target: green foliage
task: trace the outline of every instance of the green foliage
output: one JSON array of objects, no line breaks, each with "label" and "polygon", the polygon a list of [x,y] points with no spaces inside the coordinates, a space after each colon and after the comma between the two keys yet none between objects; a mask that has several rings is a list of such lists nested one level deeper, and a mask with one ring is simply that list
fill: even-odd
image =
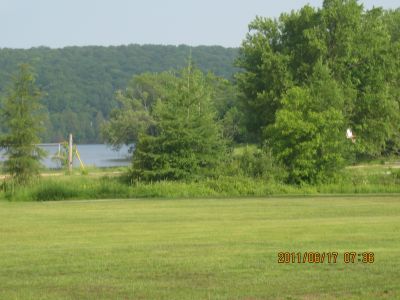
[{"label": "green foliage", "polygon": [[[78,199],[147,198],[217,197],[229,197],[279,195],[355,194],[400,193],[400,171],[397,167],[397,161],[386,161],[385,165],[377,161],[373,164],[359,165],[342,170],[328,182],[321,182],[311,185],[304,183],[300,185],[293,185],[285,183],[286,175],[285,169],[278,165],[269,153],[260,149],[253,145],[235,148],[232,154],[233,160],[224,166],[224,175],[211,178],[198,178],[197,180],[165,181],[150,182],[136,181],[132,184],[126,168],[112,169],[98,169],[92,168],[89,175],[83,177],[78,171],[68,176],[43,176],[39,179],[24,186],[17,185],[11,180],[4,180],[0,182],[0,200],[19,201],[44,201]],[[114,176],[117,170],[122,176]]]},{"label": "green foliage", "polygon": [[392,41],[393,42],[395,43],[400,41],[400,8],[397,8],[397,9],[385,11],[384,14],[384,21],[389,30]]},{"label": "green foliage", "polygon": [[42,184],[36,188],[32,194],[32,200],[39,201],[47,201],[51,200],[53,201],[57,200],[72,199],[77,198],[81,196],[80,191],[73,186],[63,184],[59,182],[51,182],[51,184]]},{"label": "green foliage", "polygon": [[178,74],[169,73],[170,79],[165,87],[164,99],[158,99],[154,107],[152,114],[155,124],[151,131],[142,133],[136,146],[133,161],[132,178],[139,180],[189,179],[198,176],[211,175],[220,163],[225,151],[220,127],[216,120],[216,114],[212,100],[212,87],[204,74],[200,70],[194,69],[190,65]]},{"label": "green foliage", "polygon": [[267,183],[280,182],[284,182],[287,176],[287,173],[284,167],[276,161],[270,150],[264,148],[260,149],[252,145],[250,146],[247,145],[243,147],[236,147],[232,153],[230,162],[224,167],[223,173],[229,176],[237,177],[252,178],[258,180],[260,179]]},{"label": "green foliage", "polygon": [[251,140],[261,141],[262,128],[273,123],[275,119],[275,112],[280,106],[280,98],[282,94],[288,87],[292,86],[292,80],[290,74],[287,69],[290,56],[280,50],[279,39],[280,41],[278,21],[257,17],[248,27],[250,32],[240,48],[237,66],[243,69],[245,72],[239,72],[236,76],[238,86],[242,94],[241,99],[246,117],[245,121]]},{"label": "green foliage", "polygon": [[272,149],[278,161],[285,165],[289,173],[289,180],[294,183],[309,182],[315,182],[328,179],[344,166],[346,152],[351,149],[346,144],[352,144],[345,139],[346,122],[341,110],[343,106],[344,98],[339,86],[330,76],[328,68],[318,64],[311,79],[310,87],[295,87],[289,90],[282,101],[282,108],[277,111],[276,122],[266,129],[266,138],[268,146]]},{"label": "green foliage", "polygon": [[164,72],[159,74],[155,73],[147,73],[136,76],[134,76],[126,90],[117,92],[116,97],[119,104],[119,108],[114,108],[111,112],[109,121],[104,123],[101,130],[104,141],[117,149],[124,145],[130,145],[137,142],[139,133],[147,131],[151,125],[155,125],[151,116],[152,108],[156,101],[163,98],[165,94],[164,88],[166,84],[165,80],[170,80],[169,72]]},{"label": "green foliage", "polygon": [[[258,17],[249,25],[249,32],[240,49],[237,63],[244,71],[237,75],[238,86],[241,93],[241,103],[245,116],[247,131],[254,133],[253,140],[261,143],[267,140],[280,161],[284,162],[291,171],[291,177],[294,182],[306,181],[310,182],[331,176],[337,167],[343,165],[343,153],[348,150],[343,146],[343,137],[346,127],[352,128],[357,138],[356,145],[353,149],[358,157],[376,157],[384,152],[397,151],[400,137],[399,82],[399,63],[400,47],[398,43],[397,22],[397,11],[386,12],[378,7],[367,11],[355,0],[325,0],[321,9],[317,9],[307,6],[297,11],[282,15],[276,20]],[[314,73],[322,67],[329,69],[329,78],[323,79],[327,86],[321,86],[316,94],[315,80],[322,79]],[[334,84],[333,91],[328,91]]]},{"label": "green foliage", "polygon": [[6,181],[2,188],[5,198],[12,201],[52,201],[74,199],[102,199],[119,197],[120,198],[127,198],[131,195],[129,187],[125,184],[121,183],[120,180],[113,178],[109,178],[105,176],[100,178],[89,178],[85,176],[70,176],[63,178],[58,178],[54,179],[50,178],[43,178],[35,183],[29,184],[23,187],[16,189],[12,184],[12,182]]},{"label": "green foliage", "polygon": [[33,179],[39,172],[40,166],[40,160],[44,155],[44,151],[37,146],[39,142],[39,134],[43,127],[42,121],[43,117],[40,113],[41,106],[39,102],[41,94],[35,85],[35,77],[29,65],[20,65],[18,73],[13,78],[13,84],[10,88],[6,97],[2,104],[1,117],[2,121],[5,126],[6,132],[1,138],[0,142],[1,148],[5,149],[5,154],[6,160],[4,163],[4,169],[17,184],[25,184]]},{"label": "green foliage", "polygon": [[212,102],[216,109],[217,117],[222,126],[223,134],[225,138],[234,142],[239,143],[246,139],[246,134],[243,124],[244,120],[242,110],[241,112],[238,96],[237,86],[228,80],[224,78],[216,76],[211,73],[209,73],[206,78],[208,84],[212,86]]},{"label": "green foliage", "polygon": [[[154,132],[155,128],[155,121],[153,117],[153,111],[155,104],[159,101],[164,102],[174,87],[175,76],[171,76],[171,72],[163,72],[159,73],[146,73],[134,76],[130,82],[126,90],[117,92],[116,97],[119,105],[111,111],[110,119],[102,124],[102,135],[105,142],[118,149],[124,144],[131,145],[137,142],[140,133],[147,132]],[[243,140],[245,133],[242,126],[242,114],[238,108],[236,87],[229,81],[221,77],[216,76],[212,73],[208,73],[205,77],[206,85],[210,86],[209,90],[212,103],[216,110],[216,117],[221,124],[224,138],[237,142]]]},{"label": "green foliage", "polygon": [[113,97],[115,92],[126,87],[133,75],[148,72],[160,72],[185,66],[187,56],[191,48],[193,59],[204,72],[211,71],[230,80],[236,70],[232,63],[237,54],[237,49],[217,46],[207,46],[191,47],[183,45],[177,46],[147,45],[129,45],[125,46],[101,47],[97,46],[79,47],[68,47],[60,49],[52,49],[45,47],[26,49],[0,49],[0,92],[8,81],[9,75],[15,66],[23,62],[31,64],[37,72],[37,84],[47,93],[43,95],[43,103],[50,116],[45,125],[47,130],[42,133],[42,139],[47,142],[57,142],[64,141],[70,132],[74,133],[74,140],[79,143],[92,143],[101,141],[100,131],[101,125],[109,116],[111,111],[117,104]]}]

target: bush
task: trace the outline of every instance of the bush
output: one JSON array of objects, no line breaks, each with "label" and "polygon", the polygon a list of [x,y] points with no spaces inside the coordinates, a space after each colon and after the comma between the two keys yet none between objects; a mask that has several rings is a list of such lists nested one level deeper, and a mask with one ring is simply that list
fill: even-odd
[{"label": "bush", "polygon": [[245,177],[264,180],[267,182],[281,182],[285,181],[287,174],[286,170],[280,165],[276,161],[273,157],[271,151],[254,147],[250,147],[246,146],[237,153],[233,155],[229,164],[223,173],[225,174],[223,175]]}]

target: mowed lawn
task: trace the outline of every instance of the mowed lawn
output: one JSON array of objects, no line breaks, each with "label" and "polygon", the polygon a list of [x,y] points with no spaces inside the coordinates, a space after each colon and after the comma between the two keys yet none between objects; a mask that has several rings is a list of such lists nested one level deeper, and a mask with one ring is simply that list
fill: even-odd
[{"label": "mowed lawn", "polygon": [[[296,299],[400,299],[400,196],[359,196],[355,197],[310,197],[238,199],[143,200],[76,201],[32,203],[0,203],[0,299]],[[303,252],[308,251],[339,252],[337,264],[277,264],[279,251]],[[345,264],[342,256],[344,251],[375,252],[375,262],[371,264]]]}]

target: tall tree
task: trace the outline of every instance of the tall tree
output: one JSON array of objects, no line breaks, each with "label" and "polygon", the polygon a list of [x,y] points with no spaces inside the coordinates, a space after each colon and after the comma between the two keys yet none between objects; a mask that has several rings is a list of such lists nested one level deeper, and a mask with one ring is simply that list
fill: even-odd
[{"label": "tall tree", "polygon": [[355,0],[324,0],[321,9],[315,9],[305,5],[301,10],[281,15],[279,19],[270,19],[258,17],[249,25],[249,32],[240,49],[237,65],[244,69],[237,76],[248,131],[253,133],[256,141],[262,142],[265,137],[262,133],[264,129],[276,122],[277,113],[284,105],[283,101],[293,87],[303,88],[310,85],[316,65],[320,62],[329,68],[332,78],[340,87],[344,101],[341,110],[348,126],[352,128],[357,136],[357,151],[359,155],[378,156],[383,152],[389,143],[396,144],[399,140],[399,61],[400,49],[396,30],[398,21],[397,10],[385,13],[383,9],[377,8],[366,10]]},{"label": "tall tree", "polygon": [[43,128],[42,124],[43,116],[41,113],[41,106],[39,100],[42,95],[35,84],[35,77],[29,65],[24,64],[19,66],[19,70],[13,78],[13,82],[3,103],[1,113],[2,119],[6,128],[6,132],[1,138],[1,147],[5,149],[6,160],[4,164],[5,171],[19,184],[24,184],[30,181],[33,177],[39,173],[40,166],[40,160],[44,155],[44,151],[36,145],[40,142],[39,137],[40,132]]},{"label": "tall tree", "polygon": [[274,123],[276,110],[280,107],[280,100],[282,95],[288,88],[292,86],[292,77],[290,72],[288,72],[288,64],[290,60],[290,54],[282,51],[281,37],[279,21],[258,17],[249,25],[249,32],[239,51],[239,56],[237,60],[237,66],[245,70],[236,75],[238,86],[241,92],[241,99],[246,117],[245,120],[250,139],[257,141],[261,140],[263,128]]},{"label": "tall tree", "polygon": [[210,82],[202,72],[194,68],[190,65],[178,74],[171,74],[171,80],[163,100],[158,99],[154,107],[153,116],[155,123],[154,131],[142,133],[139,137],[138,143],[133,158],[133,168],[132,175],[135,180],[187,179],[199,176],[211,175],[220,162],[224,154],[224,142],[222,138],[222,129],[216,121],[216,112],[212,100],[212,91]]},{"label": "tall tree", "polygon": [[345,138],[346,124],[342,109],[343,109],[344,98],[342,90],[336,81],[332,79],[328,67],[320,63],[315,66],[309,86],[291,88],[282,99],[282,108],[277,111],[276,122],[265,129],[267,144],[272,150],[279,162],[286,166],[289,174],[289,180],[294,183],[323,181],[332,177],[344,164],[351,146],[356,147]]},{"label": "tall tree", "polygon": [[154,123],[152,116],[153,107],[156,101],[165,97],[167,87],[172,79],[169,72],[162,72],[160,73],[145,73],[134,76],[125,90],[120,90],[116,92],[116,99],[119,107],[113,109],[110,114],[110,119],[104,123],[101,129],[103,139],[108,144],[117,149],[124,145],[132,145],[138,141],[139,133],[148,131]]}]

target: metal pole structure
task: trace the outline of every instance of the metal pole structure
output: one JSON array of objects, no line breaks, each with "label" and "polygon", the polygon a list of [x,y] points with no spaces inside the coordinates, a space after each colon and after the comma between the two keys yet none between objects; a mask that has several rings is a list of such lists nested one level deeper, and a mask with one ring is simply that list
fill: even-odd
[{"label": "metal pole structure", "polygon": [[68,160],[68,170],[70,174],[72,173],[73,159],[73,139],[72,134],[69,134],[69,143]]}]

